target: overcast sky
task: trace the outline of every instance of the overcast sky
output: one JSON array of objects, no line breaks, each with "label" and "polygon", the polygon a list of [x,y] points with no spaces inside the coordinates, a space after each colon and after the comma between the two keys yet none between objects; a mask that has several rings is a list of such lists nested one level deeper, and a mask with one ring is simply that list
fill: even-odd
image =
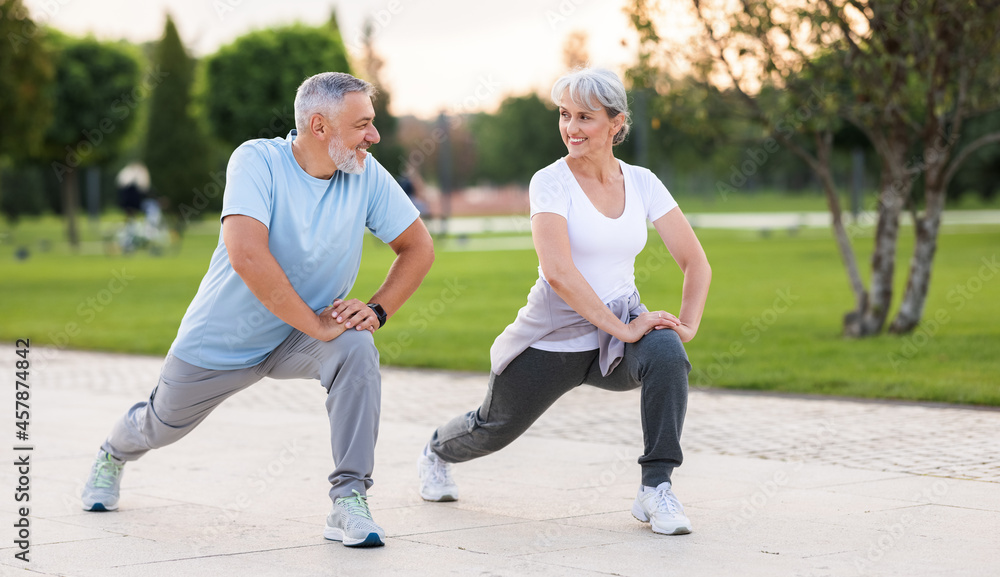
[{"label": "overcast sky", "polygon": [[298,22],[317,25],[326,21],[335,7],[348,51],[357,56],[360,33],[366,16],[375,19],[376,47],[386,62],[382,78],[391,93],[393,113],[430,117],[442,110],[454,112],[494,108],[504,96],[539,90],[545,95],[554,80],[564,71],[562,45],[571,31],[586,31],[591,62],[620,72],[633,60],[635,41],[622,8],[624,0],[507,0],[503,2],[475,2],[467,0],[386,0],[356,1],[285,0],[25,0],[35,20],[74,34],[92,33],[102,39],[124,38],[137,43],[161,37],[166,13],[171,12],[185,45],[197,56],[207,55],[250,30]]}]

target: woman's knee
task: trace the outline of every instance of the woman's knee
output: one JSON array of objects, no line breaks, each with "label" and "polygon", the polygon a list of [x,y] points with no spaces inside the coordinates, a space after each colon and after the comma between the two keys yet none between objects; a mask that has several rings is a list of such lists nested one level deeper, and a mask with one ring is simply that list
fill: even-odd
[{"label": "woman's knee", "polygon": [[685,373],[689,372],[691,367],[687,354],[679,335],[674,330],[662,329],[653,331],[645,336],[635,345],[642,364],[659,369],[683,369]]}]

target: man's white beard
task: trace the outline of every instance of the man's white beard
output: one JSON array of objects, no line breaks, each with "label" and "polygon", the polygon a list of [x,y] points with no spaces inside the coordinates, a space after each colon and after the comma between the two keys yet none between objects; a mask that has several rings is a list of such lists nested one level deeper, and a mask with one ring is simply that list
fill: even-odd
[{"label": "man's white beard", "polygon": [[[357,157],[357,150],[345,148],[341,139],[338,137],[331,140],[328,150],[328,154],[339,170],[348,174],[362,174],[364,171],[364,160],[359,161]],[[366,157],[368,153],[363,151]]]}]

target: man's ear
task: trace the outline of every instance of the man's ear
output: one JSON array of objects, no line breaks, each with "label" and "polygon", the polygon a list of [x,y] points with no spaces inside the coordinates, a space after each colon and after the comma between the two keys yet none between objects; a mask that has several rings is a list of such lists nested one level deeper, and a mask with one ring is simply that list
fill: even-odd
[{"label": "man's ear", "polygon": [[325,137],[329,135],[330,128],[324,116],[318,113],[315,113],[310,116],[309,123],[309,127],[311,134],[321,140]]}]

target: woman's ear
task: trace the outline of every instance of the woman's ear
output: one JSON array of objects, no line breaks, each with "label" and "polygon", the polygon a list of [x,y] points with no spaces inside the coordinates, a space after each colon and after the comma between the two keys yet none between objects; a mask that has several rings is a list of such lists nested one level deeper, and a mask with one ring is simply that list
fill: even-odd
[{"label": "woman's ear", "polygon": [[612,119],[611,137],[614,137],[621,130],[625,123],[625,117],[624,113],[620,113]]}]

